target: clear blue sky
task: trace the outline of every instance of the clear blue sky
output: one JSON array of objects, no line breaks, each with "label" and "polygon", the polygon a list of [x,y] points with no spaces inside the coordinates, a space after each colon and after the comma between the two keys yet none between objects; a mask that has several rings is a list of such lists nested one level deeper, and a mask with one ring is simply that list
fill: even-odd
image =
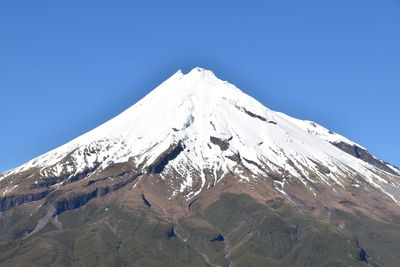
[{"label": "clear blue sky", "polygon": [[221,78],[231,82],[269,107],[298,118],[312,120],[359,143],[384,160],[399,165],[400,133],[400,0],[343,0],[207,1],[185,1],[59,0],[0,0],[0,89],[1,94],[0,117],[0,172],[15,167],[90,130],[126,109],[179,69],[187,71],[196,66],[211,69]]}]

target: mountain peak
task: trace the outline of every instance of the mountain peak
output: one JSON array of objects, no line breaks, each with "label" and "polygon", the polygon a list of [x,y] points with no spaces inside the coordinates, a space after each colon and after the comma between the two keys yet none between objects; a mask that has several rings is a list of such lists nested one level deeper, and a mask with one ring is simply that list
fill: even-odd
[{"label": "mountain peak", "polygon": [[[198,67],[185,74],[180,70],[137,103],[119,115],[95,129],[48,153],[35,159],[5,175],[33,168],[48,170],[48,175],[75,175],[93,167],[99,172],[114,164],[127,162],[141,168],[142,173],[148,171],[165,155],[173,152],[179,153],[164,163],[162,177],[174,172],[178,175],[173,182],[180,185],[170,194],[175,196],[179,193],[188,198],[192,198],[207,188],[216,184],[222,177],[233,174],[249,182],[265,177],[267,169],[272,175],[290,177],[273,182],[273,186],[284,195],[287,185],[294,180],[299,181],[315,195],[314,184],[318,180],[342,188],[346,183],[356,187],[366,182],[382,191],[393,200],[398,201],[391,193],[392,186],[380,178],[381,170],[349,154],[346,150],[363,149],[353,142],[314,123],[298,120],[271,110],[233,85],[216,77],[212,71]],[[366,177],[358,181],[350,181],[347,177],[361,173]],[[305,179],[310,171],[316,174],[314,179]],[[205,172],[212,172],[211,178],[206,178]]]},{"label": "mountain peak", "polygon": [[200,78],[208,77],[217,78],[213,72],[213,71],[199,67],[195,67],[189,72],[185,75],[189,76],[202,77]]},{"label": "mountain peak", "polygon": [[178,70],[175,74],[171,76],[170,80],[180,80],[191,83],[205,82],[211,84],[215,84],[219,82],[224,82],[218,78],[213,72],[213,71],[199,67],[195,67],[187,73],[185,74],[181,71],[183,70]]},{"label": "mountain peak", "polygon": [[[317,266],[330,265],[360,266],[368,260],[372,266],[384,266],[380,259],[392,261],[386,266],[397,266],[400,226],[396,223],[400,217],[400,169],[375,158],[359,145],[311,121],[303,121],[269,109],[228,82],[219,79],[209,70],[196,68],[187,73],[177,72],[138,102],[114,118],[93,130],[13,170],[0,174],[0,266],[27,266],[37,254],[52,256],[39,259],[41,265],[65,262],[68,266],[77,263],[98,263],[104,260],[109,265],[161,265],[156,261],[145,257],[163,258],[165,265],[176,266],[203,265],[194,255],[204,258],[204,266],[259,265],[270,262],[283,266],[304,265],[308,259]],[[165,256],[183,261],[167,261]],[[177,254],[181,248],[185,248],[183,256]],[[256,262],[247,261],[255,256]],[[176,249],[168,249],[172,244]],[[328,255],[332,260],[326,261]]]}]

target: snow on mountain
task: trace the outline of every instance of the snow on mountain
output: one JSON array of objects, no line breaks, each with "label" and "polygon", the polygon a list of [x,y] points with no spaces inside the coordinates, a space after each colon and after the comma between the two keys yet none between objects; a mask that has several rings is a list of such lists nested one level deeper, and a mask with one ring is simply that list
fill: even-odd
[{"label": "snow on mountain", "polygon": [[365,149],[365,148],[358,144],[342,136],[327,129],[322,126],[315,123],[315,122],[304,120],[300,120],[289,116],[283,113],[279,112],[274,112],[276,113],[288,120],[292,123],[296,125],[300,128],[329,142],[334,143],[338,143],[342,142],[346,143],[350,145],[354,145]]},{"label": "snow on mountain", "polygon": [[[112,164],[129,161],[145,170],[149,170],[164,152],[175,149],[176,155],[166,162],[166,169],[159,174],[165,178],[173,170],[181,176],[181,184],[172,194],[182,193],[191,198],[220,180],[228,173],[236,173],[238,178],[244,181],[258,178],[266,175],[266,170],[295,177],[313,192],[311,184],[319,182],[342,187],[350,182],[348,177],[352,177],[352,186],[359,187],[361,183],[365,182],[379,189],[398,203],[398,201],[388,188],[398,187],[398,182],[382,178],[383,171],[367,163],[348,154],[331,144],[337,142],[360,146],[342,136],[332,132],[313,122],[298,120],[279,112],[272,111],[228,82],[218,79],[211,71],[200,68],[195,68],[187,74],[178,71],[137,103],[106,123],[60,147],[53,150],[15,169],[1,174],[0,179],[31,168],[39,168],[42,176],[73,175],[88,169],[101,170]],[[276,189],[285,195],[286,179],[275,181]],[[235,155],[251,173],[247,175],[241,175],[244,171],[234,159]],[[204,169],[213,173],[214,182],[207,182]],[[309,176],[310,172],[316,173],[317,178],[304,178]],[[362,174],[362,181],[355,176]]]}]

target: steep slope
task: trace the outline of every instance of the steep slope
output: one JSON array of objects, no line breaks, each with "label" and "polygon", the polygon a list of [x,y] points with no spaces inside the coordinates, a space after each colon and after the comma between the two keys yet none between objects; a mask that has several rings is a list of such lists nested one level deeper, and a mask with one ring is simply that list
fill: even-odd
[{"label": "steep slope", "polygon": [[[279,266],[303,266],[307,262],[346,266],[364,264],[356,255],[360,250],[372,255],[371,262],[389,265],[398,259],[390,254],[397,241],[383,250],[368,238],[360,238],[365,232],[355,230],[354,224],[363,223],[363,217],[372,222],[365,226],[387,241],[398,236],[400,216],[400,170],[394,166],[375,158],[363,147],[313,122],[299,120],[269,109],[228,82],[220,80],[209,70],[195,68],[186,75],[179,71],[134,105],[113,119],[91,131],[13,170],[0,174],[0,236],[4,241],[0,250],[6,255],[0,261],[9,264],[15,260],[24,262],[32,256],[31,240],[51,240],[64,248],[62,265],[83,265],[91,257],[92,249],[86,254],[76,256],[73,247],[83,230],[93,227],[99,234],[101,249],[119,242],[154,246],[153,242],[160,245],[163,255],[153,251],[134,262],[152,265],[152,256],[171,255],[171,265],[211,265],[248,264],[254,255],[258,262]],[[107,214],[110,205],[116,213],[115,216],[151,225],[150,229],[137,226],[138,232],[144,231],[142,236],[121,237],[121,233],[127,230],[121,221],[114,222]],[[334,246],[331,255],[318,254],[311,246],[302,257],[298,251],[312,243],[327,250],[330,245],[317,240],[325,235],[341,244],[349,244],[345,250],[342,245]],[[127,251],[121,254],[121,263],[116,257],[120,252],[116,248],[105,261],[123,265],[133,260]],[[176,247],[186,252],[174,261],[167,243],[177,238]],[[152,226],[168,233],[166,239],[150,234]],[[69,243],[62,243],[66,233],[75,233]],[[82,217],[81,224],[71,222],[72,215]],[[266,231],[266,226],[271,227],[281,224],[274,232]],[[27,251],[21,249],[13,239],[20,240]],[[71,264],[71,256],[79,258],[80,263]],[[93,246],[96,242],[88,238],[83,240]],[[360,248],[368,245],[368,252]],[[393,235],[384,229],[393,229]],[[263,253],[266,248],[273,254]],[[228,202],[238,202],[232,207]],[[90,264],[99,265],[90,259]]]},{"label": "steep slope", "polygon": [[[204,187],[209,187],[226,174],[231,172],[243,175],[243,170],[238,169],[237,162],[229,158],[238,156],[246,168],[250,170],[252,178],[265,175],[265,168],[283,175],[281,170],[298,179],[313,192],[312,184],[319,181],[343,187],[350,180],[346,176],[363,175],[361,181],[353,180],[352,186],[356,187],[363,182],[379,189],[394,201],[398,201],[398,194],[392,194],[390,187],[397,184],[390,177],[382,178],[382,170],[355,158],[330,144],[345,144],[351,147],[362,147],[312,122],[300,121],[280,113],[273,112],[229,83],[220,80],[210,71],[198,68],[185,75],[179,71],[139,102],[115,118],[86,134],[14,170],[2,174],[2,178],[34,168],[39,168],[42,176],[63,176],[72,177],[91,169],[103,170],[111,164],[129,162],[141,167],[142,173],[158,163],[159,156],[170,150],[177,154],[152,171],[161,173],[166,166],[166,173],[172,169],[185,178],[179,181],[179,189],[172,194],[183,193],[189,198],[195,197]],[[384,171],[399,176],[400,171],[387,165]],[[213,181],[206,181],[204,174],[205,169],[212,171]],[[317,180],[302,178],[309,175],[310,171],[317,175]],[[276,187],[284,193],[285,178]],[[249,180],[244,175],[240,179]],[[321,165],[327,168],[321,169]]]}]

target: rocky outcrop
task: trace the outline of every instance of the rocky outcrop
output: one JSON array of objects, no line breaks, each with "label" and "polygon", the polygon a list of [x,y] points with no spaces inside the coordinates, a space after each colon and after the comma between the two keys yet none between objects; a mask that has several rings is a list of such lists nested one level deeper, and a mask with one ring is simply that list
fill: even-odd
[{"label": "rocky outcrop", "polygon": [[30,189],[37,189],[49,187],[58,183],[59,183],[63,182],[66,178],[65,176],[61,176],[59,177],[52,177],[42,178],[40,181],[40,182],[32,184],[30,187]]},{"label": "rocky outcrop", "polygon": [[143,175],[143,173],[140,173],[136,174],[131,177],[130,178],[115,184],[109,186],[97,188],[99,189],[99,196],[103,196],[108,193],[116,191],[130,183],[131,183],[141,176]]},{"label": "rocky outcrop", "polygon": [[19,195],[13,195],[7,196],[0,198],[0,212],[11,209],[16,206],[22,205],[23,204],[29,202],[40,200],[46,197],[51,191],[47,190],[49,191],[44,191],[36,193],[32,193]]},{"label": "rocky outcrop", "polygon": [[333,145],[345,152],[370,164],[382,170],[394,175],[400,175],[397,173],[389,167],[388,168],[387,163],[374,157],[366,150],[358,146],[349,144],[344,142],[334,142]]},{"label": "rocky outcrop", "polygon": [[110,176],[106,176],[106,177],[94,180],[89,180],[85,186],[90,186],[90,185],[104,181],[108,179],[112,179],[116,178],[121,177],[129,173],[131,171],[123,171],[123,172],[116,175]]},{"label": "rocky outcrop", "polygon": [[90,168],[87,169],[73,176],[68,178],[68,180],[70,183],[78,181],[83,179],[87,177],[97,169],[100,164],[96,164],[94,167]]},{"label": "rocky outcrop", "polygon": [[262,121],[277,125],[276,121],[272,120],[268,120],[268,119],[262,116],[256,114],[250,111],[243,107],[237,106],[238,105],[234,106],[238,109],[251,117],[258,119]]},{"label": "rocky outcrop", "polygon": [[56,201],[55,206],[56,212],[55,210],[55,215],[58,215],[68,210],[78,209],[88,203],[92,199],[97,197],[101,197],[107,194],[118,190],[130,183],[134,181],[143,174],[141,173],[134,175],[128,179],[112,185],[108,186],[99,187],[89,192],[74,196],[70,198]]},{"label": "rocky outcrop", "polygon": [[156,163],[148,168],[148,172],[151,173],[156,174],[160,174],[164,169],[168,163],[169,162],[177,157],[184,149],[184,145],[180,142],[174,147],[171,147],[159,157],[156,161]]},{"label": "rocky outcrop", "polygon": [[147,207],[151,207],[152,205],[151,204],[146,198],[144,194],[142,194],[141,197],[143,201],[143,202]]},{"label": "rocky outcrop", "polygon": [[175,232],[175,229],[172,227],[167,233],[167,238],[169,239],[173,238],[177,236]]},{"label": "rocky outcrop", "polygon": [[225,240],[223,236],[221,234],[217,234],[219,235],[217,236],[210,241],[213,242],[218,242],[219,241],[220,242]]},{"label": "rocky outcrop", "polygon": [[61,200],[55,203],[55,209],[56,207],[55,215],[58,215],[64,212],[64,211],[71,210],[79,208],[84,205],[90,200],[98,196],[98,191],[97,187],[94,191],[84,194],[76,196],[70,199],[67,199]]},{"label": "rocky outcrop", "polygon": [[96,170],[99,165],[98,164],[92,168],[88,168],[83,171],[71,176],[70,174],[65,174],[60,176],[50,177],[45,177],[40,180],[40,182],[31,185],[30,188],[33,189],[37,189],[45,187],[49,187],[56,184],[66,181],[66,183],[72,183],[83,179],[87,177]]},{"label": "rocky outcrop", "polygon": [[224,140],[216,137],[210,136],[210,142],[215,145],[219,146],[222,151],[224,151],[228,149],[229,147],[229,142],[232,138],[232,137],[227,140]]}]

